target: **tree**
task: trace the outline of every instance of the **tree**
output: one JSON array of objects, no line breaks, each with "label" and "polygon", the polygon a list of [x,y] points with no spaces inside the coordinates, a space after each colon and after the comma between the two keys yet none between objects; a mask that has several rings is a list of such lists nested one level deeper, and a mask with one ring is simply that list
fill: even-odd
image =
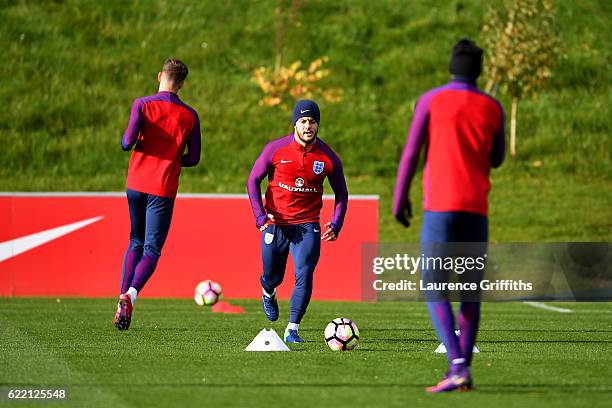
[{"label": "tree", "polygon": [[512,97],[511,116],[511,130],[510,147],[511,155],[516,155],[516,126],[519,100],[534,94],[543,88],[552,74],[551,67],[560,48],[560,41],[554,27],[555,14],[552,0],[513,0],[506,2],[502,8],[488,7],[482,31],[486,52],[485,68],[488,79],[485,91],[495,93],[498,88]]},{"label": "tree", "polygon": [[301,6],[301,0],[291,0],[291,5],[287,7],[287,0],[277,0],[277,6],[274,10],[275,45],[275,62],[273,68],[264,66],[256,68],[253,72],[253,78],[265,95],[260,101],[260,105],[269,106],[280,105],[284,110],[288,110],[293,101],[302,98],[312,98],[316,96],[322,96],[327,102],[335,103],[342,99],[342,89],[328,87],[324,89],[316,83],[330,74],[329,70],[320,68],[330,59],[325,55],[312,61],[307,68],[301,69],[302,63],[299,59],[288,66],[282,66],[283,54],[285,43],[285,34],[288,27],[301,25],[298,19]]},{"label": "tree", "polygon": [[325,56],[312,61],[306,69],[300,69],[301,65],[301,61],[295,61],[288,67],[280,66],[277,71],[273,70],[268,67],[260,67],[254,70],[253,75],[255,80],[264,94],[264,96],[259,105],[270,106],[280,105],[285,111],[293,101],[302,98],[312,98],[316,96],[321,96],[327,101],[333,103],[340,101],[342,97],[342,90],[338,88],[323,88],[316,83],[330,74],[328,69],[321,69],[322,64],[328,61],[328,57]]}]

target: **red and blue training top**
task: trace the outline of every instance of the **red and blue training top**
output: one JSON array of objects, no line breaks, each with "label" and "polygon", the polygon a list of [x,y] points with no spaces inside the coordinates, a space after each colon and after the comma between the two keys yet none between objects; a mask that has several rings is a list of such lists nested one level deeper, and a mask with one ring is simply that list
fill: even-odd
[{"label": "red and blue training top", "polygon": [[[123,150],[129,150],[134,147],[129,164],[126,185],[128,189],[159,196],[174,198],[177,193],[181,167],[189,167],[197,165],[200,159],[201,141],[200,124],[197,112],[181,101],[176,93],[165,91],[153,95],[136,99],[133,103],[128,125],[121,142]],[[186,145],[188,152],[184,154]]]},{"label": "red and blue training top", "polygon": [[477,89],[475,83],[459,79],[455,79],[447,85],[430,90],[419,98],[401,159],[394,194],[394,214],[398,214],[415,173],[421,148],[426,144],[426,159],[423,174],[424,210],[440,212],[466,212],[484,215],[488,213],[488,193],[490,189],[489,173],[491,168],[500,166],[504,157],[505,146],[504,125],[504,112],[498,101]]},{"label": "red and blue training top", "polygon": [[[254,164],[247,182],[247,189],[258,229],[268,221],[267,213],[272,214],[277,225],[290,225],[319,221],[323,192],[323,181],[327,176],[335,195],[335,205],[331,228],[338,235],[342,227],[347,208],[348,194],[340,158],[319,138],[310,146],[304,147],[294,139],[294,135],[290,134],[267,144]],[[265,196],[266,200],[265,209],[262,201],[260,186],[262,181],[267,175],[269,183]]]}]

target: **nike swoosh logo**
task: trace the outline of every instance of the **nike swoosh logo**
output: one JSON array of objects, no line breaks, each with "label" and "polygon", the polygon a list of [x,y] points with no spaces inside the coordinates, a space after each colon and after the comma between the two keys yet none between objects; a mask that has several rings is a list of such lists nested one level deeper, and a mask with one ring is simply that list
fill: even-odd
[{"label": "nike swoosh logo", "polygon": [[99,221],[105,217],[103,216],[99,216],[43,231],[18,238],[0,243],[0,262],[4,261],[11,258],[61,237],[91,224]]},{"label": "nike swoosh logo", "polygon": [[292,162],[292,160],[283,160],[281,159],[280,163],[282,164]]},{"label": "nike swoosh logo", "polygon": [[301,110],[300,113],[302,114],[306,112],[309,112],[311,110]]},{"label": "nike swoosh logo", "polygon": [[318,232],[321,230],[315,229],[313,229],[314,232]]}]

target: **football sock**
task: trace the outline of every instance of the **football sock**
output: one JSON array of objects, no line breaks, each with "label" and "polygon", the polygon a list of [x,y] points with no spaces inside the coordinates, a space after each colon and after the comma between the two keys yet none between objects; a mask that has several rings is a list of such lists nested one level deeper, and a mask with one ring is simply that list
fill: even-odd
[{"label": "football sock", "polygon": [[132,281],[130,286],[135,288],[137,291],[141,291],[144,286],[154,271],[159,258],[145,254],[138,263],[135,269],[134,277]]},{"label": "football sock", "polygon": [[454,331],[454,317],[450,302],[446,301],[442,301],[438,302],[426,302],[427,307],[432,324],[439,338],[444,345],[447,351],[447,357],[450,365],[452,366],[454,360],[463,358],[459,345],[459,341]]},{"label": "football sock", "polygon": [[296,332],[299,328],[299,323],[290,323],[292,322],[288,323],[286,330],[296,330]]},{"label": "football sock", "polygon": [[137,296],[137,292],[138,292],[134,287],[130,287],[127,291],[126,294],[130,295],[130,297],[132,305],[134,305],[136,301]]},{"label": "football sock", "polygon": [[142,256],[142,250],[133,249],[129,247],[125,254],[124,258],[122,274],[122,279],[120,292],[121,294],[126,293],[134,277],[136,266],[140,260]]},{"label": "football sock", "polygon": [[268,293],[263,287],[262,289],[262,293],[267,297],[271,297],[275,295],[276,293],[276,289],[274,289],[272,293]]},{"label": "football sock", "polygon": [[458,319],[460,332],[459,341],[461,352],[465,359],[465,365],[470,366],[472,357],[472,353],[478,331],[480,315],[480,302],[462,302],[460,306]]},{"label": "football sock", "polygon": [[454,359],[451,361],[450,370],[451,373],[456,373],[465,369],[466,368],[465,359],[466,358],[456,358],[458,359]]},{"label": "football sock", "polygon": [[[290,307],[289,322],[300,323],[305,314],[311,298],[312,290],[312,269],[307,266],[300,268],[296,268],[296,282],[290,301]],[[299,254],[297,257],[295,253],[291,255],[294,257],[299,258]]]}]

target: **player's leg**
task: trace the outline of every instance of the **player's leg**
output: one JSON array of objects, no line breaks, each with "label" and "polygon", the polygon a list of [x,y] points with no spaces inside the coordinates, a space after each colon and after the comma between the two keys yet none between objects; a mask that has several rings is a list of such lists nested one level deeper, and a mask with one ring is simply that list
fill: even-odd
[{"label": "player's leg", "polygon": [[[437,335],[446,348],[449,365],[449,369],[445,377],[435,386],[426,388],[431,393],[469,389],[471,385],[471,376],[460,347],[459,340],[455,332],[455,321],[453,311],[446,292],[427,293],[425,299],[430,318]],[[435,212],[425,211],[421,237],[421,247],[423,255],[427,258],[443,258],[449,255],[450,246],[446,243],[457,241],[454,233],[456,212]],[[433,266],[424,268],[422,278],[424,283],[435,282],[448,282],[448,271]]]},{"label": "player's leg", "polygon": [[124,294],[128,289],[133,278],[136,266],[142,256],[144,246],[146,218],[146,194],[128,189],[126,192],[130,217],[130,240],[129,245],[124,257],[120,290],[120,294]]},{"label": "player's leg", "polygon": [[438,301],[436,302],[427,302],[427,308],[433,325],[439,338],[443,343],[447,350],[447,357],[449,361],[449,368],[445,376],[439,383],[434,386],[426,388],[428,393],[435,393],[458,390],[463,391],[468,390],[472,388],[472,380],[469,368],[464,357],[457,337],[454,331],[454,319],[451,304],[447,301]]},{"label": "player's leg", "polygon": [[319,223],[306,223],[299,226],[291,240],[290,251],[294,262],[296,283],[290,302],[290,314],[289,323],[285,332],[285,341],[290,342],[301,342],[303,341],[298,334],[299,325],[305,313],[311,298],[313,286],[313,275],[320,256],[321,229]]},{"label": "player's leg", "polygon": [[131,239],[127,250],[124,256],[122,272],[122,279],[121,284],[120,293],[125,293],[129,288],[129,286],[134,276],[136,266],[140,260],[142,256],[144,243],[144,236],[140,244],[135,244],[133,240]]},{"label": "player's leg", "polygon": [[[461,351],[466,361],[465,363],[468,368],[471,364],[473,348],[476,340],[480,319],[480,291],[475,293],[471,293],[462,300],[459,311],[458,318],[460,334],[459,340]],[[459,237],[462,242],[470,242],[469,247],[470,256],[475,257],[483,256],[487,253],[488,230],[488,222],[487,217],[480,215],[463,213],[458,228]],[[479,285],[483,277],[484,271],[480,270],[474,270],[468,276],[467,272],[462,275],[463,280],[467,280],[475,282]]]},{"label": "player's leg", "polygon": [[135,270],[135,273],[128,292],[135,301],[137,292],[141,291],[155,270],[159,258],[170,228],[174,205],[174,198],[163,197],[147,194],[146,220],[145,241],[142,258],[138,263]]},{"label": "player's leg", "polygon": [[131,320],[132,304],[130,297],[126,295],[134,275],[136,267],[142,256],[145,237],[146,213],[146,194],[127,189],[126,192],[130,217],[130,242],[125,254],[123,264],[119,300],[113,324],[120,330],[124,330],[128,329]]},{"label": "player's leg", "polygon": [[[440,340],[446,348],[449,365],[460,364],[464,362],[459,345],[458,339],[455,333],[455,321],[451,305],[448,300],[446,292],[438,292],[434,293],[426,293],[425,300],[432,324]],[[426,261],[429,259],[444,258],[448,251],[447,242],[452,241],[452,213],[446,212],[437,212],[425,211],[421,236],[421,249]],[[427,267],[423,268],[422,277],[424,283],[448,282],[448,271],[438,268],[433,262]]]},{"label": "player's leg", "polygon": [[479,326],[480,316],[480,302],[461,302],[458,316],[460,335],[460,348],[465,359],[465,363],[468,368],[471,364],[472,354],[476,339]]},{"label": "player's leg", "polygon": [[279,315],[279,311],[276,296],[276,288],[283,282],[289,250],[289,241],[284,234],[291,231],[292,227],[282,227],[272,224],[267,229],[262,232],[262,257],[263,271],[260,280],[262,287],[262,306],[265,314],[270,321],[276,321]]}]

